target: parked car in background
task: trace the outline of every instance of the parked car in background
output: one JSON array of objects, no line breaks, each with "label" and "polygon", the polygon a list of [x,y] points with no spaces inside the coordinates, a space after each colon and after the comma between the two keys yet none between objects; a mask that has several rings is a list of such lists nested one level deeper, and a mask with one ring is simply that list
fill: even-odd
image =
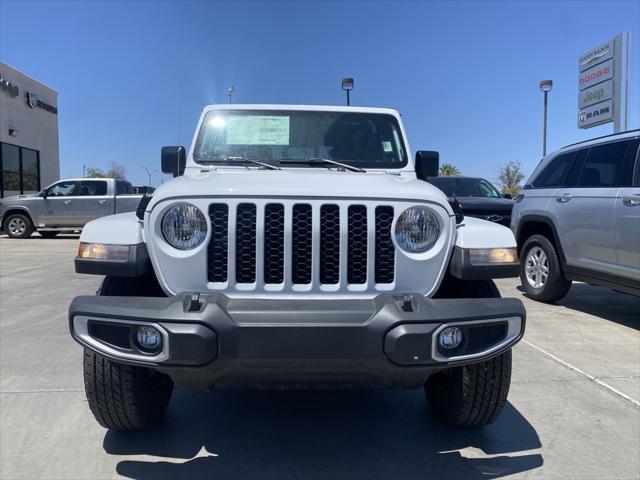
[{"label": "parked car in background", "polygon": [[572,280],[582,281],[633,294],[640,295],[640,164],[638,149],[640,141],[640,129],[630,132],[608,136],[568,146],[545,157],[530,178],[516,199],[512,217],[512,229],[516,235],[521,262],[521,282],[528,295],[537,300],[548,302],[560,299],[568,292]]},{"label": "parked car in background", "polygon": [[428,182],[440,189],[449,197],[455,197],[458,201],[464,215],[484,219],[510,227],[511,214],[513,203],[510,196],[501,194],[490,182],[482,178],[454,176],[429,177]]},{"label": "parked car in background", "polygon": [[103,178],[98,179],[88,178],[73,179],[61,180],[45,188],[36,195],[22,195],[4,198],[0,202],[0,225],[9,236],[15,238],[27,238],[35,231],[45,238],[52,238],[63,230],[79,230],[89,221],[111,214],[135,211],[142,195],[135,194],[132,186],[128,181]]}]

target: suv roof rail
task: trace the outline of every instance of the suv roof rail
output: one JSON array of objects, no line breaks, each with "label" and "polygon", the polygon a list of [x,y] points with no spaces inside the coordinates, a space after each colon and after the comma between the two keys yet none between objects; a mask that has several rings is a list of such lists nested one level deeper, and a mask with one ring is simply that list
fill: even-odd
[{"label": "suv roof rail", "polygon": [[584,143],[602,139],[610,137],[617,136],[625,134],[637,132],[640,133],[640,129],[632,129],[634,130],[629,130],[624,132],[620,132],[602,136],[593,138],[570,144],[564,146],[562,149],[577,145]]}]

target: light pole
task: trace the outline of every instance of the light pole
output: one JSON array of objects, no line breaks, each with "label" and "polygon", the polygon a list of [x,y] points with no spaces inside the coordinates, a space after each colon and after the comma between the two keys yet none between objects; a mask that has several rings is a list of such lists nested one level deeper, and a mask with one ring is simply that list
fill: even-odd
[{"label": "light pole", "polygon": [[231,87],[229,87],[227,92],[228,100],[228,104],[231,104],[232,102],[232,96],[235,91],[235,89],[232,85]]},{"label": "light pole", "polygon": [[547,134],[547,105],[548,101],[547,100],[548,92],[551,91],[553,84],[552,80],[544,80],[539,83],[540,90],[544,95],[544,116],[543,139],[543,157],[546,156]]},{"label": "light pole", "polygon": [[151,186],[151,173],[146,167],[142,166],[141,168],[145,170],[148,175],[148,186]]},{"label": "light pole", "polygon": [[354,79],[352,78],[343,78],[341,84],[342,82],[342,89],[346,91],[347,99],[347,106],[351,105],[350,104],[350,92],[354,87]]}]

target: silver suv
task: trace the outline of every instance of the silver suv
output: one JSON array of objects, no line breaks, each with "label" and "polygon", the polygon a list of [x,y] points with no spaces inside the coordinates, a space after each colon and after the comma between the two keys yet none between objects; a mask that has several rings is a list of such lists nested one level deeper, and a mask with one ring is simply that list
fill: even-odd
[{"label": "silver suv", "polygon": [[640,141],[640,129],[567,146],[545,157],[530,177],[521,193],[516,197],[512,215],[511,227],[516,237],[521,261],[521,279],[523,287],[529,296],[542,302],[552,302],[565,296],[574,280],[605,286],[623,292],[640,295],[640,163],[638,149]]}]

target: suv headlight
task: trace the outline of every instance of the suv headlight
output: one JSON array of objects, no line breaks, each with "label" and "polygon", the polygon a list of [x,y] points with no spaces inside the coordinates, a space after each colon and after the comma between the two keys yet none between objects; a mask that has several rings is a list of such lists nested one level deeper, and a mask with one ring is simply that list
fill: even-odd
[{"label": "suv headlight", "polygon": [[206,237],[207,231],[207,225],[206,220],[202,212],[196,206],[185,203],[173,206],[164,215],[161,226],[162,233],[166,241],[172,246],[181,250],[187,250],[195,248],[201,244]]},{"label": "suv headlight", "polygon": [[420,206],[415,206],[407,209],[401,214],[396,223],[395,230],[395,234],[396,242],[400,248],[408,252],[417,253],[423,252],[431,248],[436,242],[439,236],[440,228],[439,222],[436,216],[430,209]]}]

